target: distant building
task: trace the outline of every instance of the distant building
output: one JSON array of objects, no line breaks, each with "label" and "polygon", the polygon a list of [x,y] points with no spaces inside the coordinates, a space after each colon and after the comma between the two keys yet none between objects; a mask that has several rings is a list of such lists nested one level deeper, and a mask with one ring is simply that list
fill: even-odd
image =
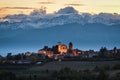
[{"label": "distant building", "polygon": [[41,54],[49,57],[50,58],[54,56],[54,54],[52,50],[48,50],[40,49],[42,50],[38,50],[38,54]]},{"label": "distant building", "polygon": [[39,51],[38,49],[38,54],[42,54],[47,55],[46,50],[42,49],[40,49]]},{"label": "distant building", "polygon": [[73,49],[73,45],[71,41],[69,44],[67,49],[67,45],[63,44],[60,42],[57,43],[59,44],[52,47],[53,48],[46,47],[42,49],[38,50],[38,54],[42,54],[42,55],[50,57],[48,58],[53,57],[59,57],[63,56],[61,57],[68,56],[72,57],[75,56],[79,56],[80,55],[80,51],[78,50]]},{"label": "distant building", "polygon": [[26,56],[29,56],[33,53],[28,52],[25,53]]},{"label": "distant building", "polygon": [[60,54],[67,53],[67,49],[68,50],[66,45],[65,44],[61,44],[61,42],[58,42],[58,52],[60,52]]}]

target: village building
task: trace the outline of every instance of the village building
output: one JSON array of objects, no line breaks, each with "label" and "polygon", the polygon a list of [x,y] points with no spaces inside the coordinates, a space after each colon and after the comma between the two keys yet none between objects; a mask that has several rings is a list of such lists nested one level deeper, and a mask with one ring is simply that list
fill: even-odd
[{"label": "village building", "polygon": [[66,55],[68,50],[66,45],[61,43],[62,42],[58,42],[58,51],[61,55],[65,53]]},{"label": "village building", "polygon": [[70,56],[71,57],[80,55],[80,51],[79,51],[75,49],[73,49],[73,45],[71,41],[68,45],[68,47],[67,49],[67,45],[64,44],[60,42],[57,42],[59,43],[55,46],[54,46],[51,48],[46,47],[42,49],[38,50],[38,54],[41,54],[45,56],[48,56],[49,58],[63,56],[63,57],[66,56]]}]

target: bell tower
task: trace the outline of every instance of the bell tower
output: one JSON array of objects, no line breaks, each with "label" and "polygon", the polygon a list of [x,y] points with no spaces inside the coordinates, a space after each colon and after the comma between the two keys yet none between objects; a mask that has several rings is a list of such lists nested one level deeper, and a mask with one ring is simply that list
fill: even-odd
[{"label": "bell tower", "polygon": [[71,41],[69,44],[69,51],[67,52],[72,53],[73,49],[73,45]]},{"label": "bell tower", "polygon": [[69,50],[73,50],[73,45],[71,41],[69,44]]}]

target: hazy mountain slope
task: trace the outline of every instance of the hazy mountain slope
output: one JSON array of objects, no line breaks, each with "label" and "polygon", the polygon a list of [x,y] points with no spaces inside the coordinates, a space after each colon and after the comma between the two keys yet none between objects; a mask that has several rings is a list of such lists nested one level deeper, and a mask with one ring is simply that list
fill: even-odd
[{"label": "hazy mountain slope", "polygon": [[[37,29],[30,29],[26,30],[22,29],[10,30],[0,30],[0,48],[5,50],[6,49],[12,50],[12,48],[15,49],[13,48],[19,49],[18,51],[22,49],[23,51],[27,51],[25,50],[30,49],[34,51],[44,46],[45,45],[51,46],[57,44],[58,41],[60,41],[67,44],[71,41],[72,43],[73,41],[74,46],[81,49],[97,49],[101,47],[101,46],[105,46],[111,48],[115,46],[120,47],[120,36],[119,38],[120,30],[119,25],[109,26],[108,26],[101,24],[90,24],[82,25],[74,23],[72,24],[67,24],[59,26],[49,27],[51,28]],[[1,51],[2,53],[2,50]]]}]

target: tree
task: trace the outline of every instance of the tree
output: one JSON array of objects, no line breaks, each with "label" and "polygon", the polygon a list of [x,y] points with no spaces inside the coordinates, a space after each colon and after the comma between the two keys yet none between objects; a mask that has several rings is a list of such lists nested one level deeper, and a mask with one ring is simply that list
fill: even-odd
[{"label": "tree", "polygon": [[108,78],[108,74],[105,73],[105,71],[101,70],[98,75],[97,78],[97,80],[107,80]]},{"label": "tree", "polygon": [[8,61],[9,60],[12,60],[13,56],[12,58],[12,53],[8,53],[6,57]]},{"label": "tree", "polygon": [[33,53],[30,57],[30,62],[32,63],[36,63],[37,59],[39,58],[38,55],[34,54]]},{"label": "tree", "polygon": [[52,46],[52,50],[54,53],[55,54],[59,53],[58,50],[58,45],[54,46]]},{"label": "tree", "polygon": [[107,57],[108,53],[107,55],[107,48],[106,47],[102,47],[99,52],[99,57],[103,57],[101,58]]},{"label": "tree", "polygon": [[48,46],[44,46],[44,48],[42,49],[47,50],[48,48]]},{"label": "tree", "polygon": [[14,73],[10,72],[1,72],[0,75],[0,80],[16,80],[16,75]]},{"label": "tree", "polygon": [[18,55],[15,55],[15,60],[20,60],[21,59],[21,55],[20,54],[16,54]]},{"label": "tree", "polygon": [[115,47],[113,48],[114,54],[112,55],[117,56],[117,48]]}]

